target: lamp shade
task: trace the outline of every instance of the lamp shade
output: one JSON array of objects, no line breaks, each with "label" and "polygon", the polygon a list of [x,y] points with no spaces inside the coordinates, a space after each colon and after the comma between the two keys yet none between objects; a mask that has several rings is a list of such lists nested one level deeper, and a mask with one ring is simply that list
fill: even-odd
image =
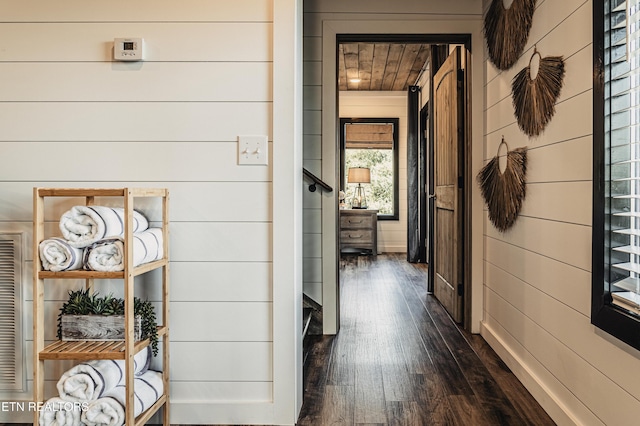
[{"label": "lamp shade", "polygon": [[364,168],[358,167],[356,168],[349,168],[348,173],[348,179],[347,177],[349,183],[370,183],[370,168]]}]

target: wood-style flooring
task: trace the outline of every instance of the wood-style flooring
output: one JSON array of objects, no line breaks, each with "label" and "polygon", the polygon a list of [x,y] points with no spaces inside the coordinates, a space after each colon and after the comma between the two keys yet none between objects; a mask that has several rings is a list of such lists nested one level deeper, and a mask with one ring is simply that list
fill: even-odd
[{"label": "wood-style flooring", "polygon": [[304,403],[298,426],[341,425],[462,425],[467,426],[496,425],[554,425],[551,419],[482,338],[463,331],[454,323],[436,299],[426,292],[426,265],[406,263],[405,255],[383,254],[374,259],[366,256],[343,257],[340,274],[341,290],[341,328],[337,336],[308,336],[311,341],[305,369]]},{"label": "wood-style flooring", "polygon": [[297,426],[345,425],[370,426],[396,425],[417,426],[446,425],[475,426],[491,425],[538,426],[555,425],[551,419],[482,338],[468,333],[456,326],[437,300],[426,292],[427,270],[425,265],[407,263],[404,255],[383,254],[374,259],[368,256],[347,256],[341,260],[341,329],[337,336],[307,336],[309,352],[305,367],[304,402]]}]

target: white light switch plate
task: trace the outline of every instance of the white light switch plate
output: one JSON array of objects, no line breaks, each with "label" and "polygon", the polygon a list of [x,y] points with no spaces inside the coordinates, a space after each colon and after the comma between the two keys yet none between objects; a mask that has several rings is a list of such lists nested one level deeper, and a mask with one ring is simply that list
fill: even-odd
[{"label": "white light switch plate", "polygon": [[243,135],[238,137],[238,165],[268,165],[268,140],[267,136],[259,135]]}]

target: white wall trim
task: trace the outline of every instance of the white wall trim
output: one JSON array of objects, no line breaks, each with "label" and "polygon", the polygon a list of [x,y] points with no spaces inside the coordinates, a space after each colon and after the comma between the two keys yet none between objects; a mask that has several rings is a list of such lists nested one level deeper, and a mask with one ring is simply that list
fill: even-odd
[{"label": "white wall trim", "polygon": [[[322,69],[322,175],[330,185],[335,187],[339,179],[336,163],[337,141],[336,47],[336,34],[471,34],[472,51],[470,68],[472,89],[471,104],[471,170],[473,174],[482,168],[484,153],[483,146],[484,124],[483,97],[485,68],[481,16],[474,20],[432,19],[404,21],[400,20],[323,20],[322,44],[323,60]],[[323,236],[323,284],[324,334],[332,334],[337,331],[339,323],[337,308],[339,302],[337,270],[337,234],[330,231],[336,229],[337,217],[337,198],[333,192],[331,197],[327,196],[323,198],[322,212]],[[483,311],[483,203],[478,188],[472,188],[471,223],[471,332],[479,334]]]},{"label": "white wall trim", "polygon": [[[267,424],[264,420],[274,418],[275,404],[270,402],[256,403],[235,403],[221,404],[215,400],[210,402],[206,401],[180,402],[171,402],[171,414],[172,418],[179,418],[181,423],[201,424],[205,424],[215,419],[215,422],[221,424]],[[206,418],[200,413],[207,413]]]},{"label": "white wall trim", "polygon": [[302,0],[273,0],[273,69],[278,71],[273,73],[273,162],[272,166],[273,220],[273,387],[274,402],[273,423],[281,425],[295,425],[302,403],[302,235],[302,146]]},{"label": "white wall trim", "polygon": [[[338,110],[337,106],[338,100],[336,66],[336,32],[329,23],[333,21],[323,21],[322,50],[322,134],[322,175],[327,183],[334,188],[339,188],[339,171],[336,165],[336,157],[338,152]],[[322,267],[323,285],[322,289],[323,311],[323,334],[334,334],[338,332],[340,323],[338,306],[339,302],[339,274],[337,265],[339,261],[338,238],[338,203],[337,190],[330,193],[323,192],[322,205]]]},{"label": "white wall trim", "polygon": [[544,383],[510,347],[492,328],[489,324],[482,322],[480,334],[489,344],[496,353],[505,363],[514,374],[522,383],[543,408],[552,418],[559,425],[580,425],[581,423],[571,411]]}]

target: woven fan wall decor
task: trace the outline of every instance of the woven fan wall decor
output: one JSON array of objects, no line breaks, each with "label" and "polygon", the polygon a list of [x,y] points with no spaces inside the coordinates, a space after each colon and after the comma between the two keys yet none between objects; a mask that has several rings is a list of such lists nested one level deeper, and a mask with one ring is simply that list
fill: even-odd
[{"label": "woven fan wall decor", "polygon": [[[544,129],[555,113],[555,104],[561,92],[565,73],[563,56],[549,56],[543,58],[535,47],[534,52],[527,66],[516,75],[512,81],[512,96],[515,113],[519,127],[526,134],[530,136],[538,136]],[[531,62],[536,55],[540,58],[538,72],[535,78],[531,78]]]},{"label": "woven fan wall decor", "polygon": [[505,70],[511,68],[521,55],[529,35],[535,9],[535,0],[514,0],[509,8],[506,10],[502,0],[493,0],[484,19],[484,33],[488,48],[489,58],[498,69]]},{"label": "woven fan wall decor", "polygon": [[[482,196],[488,206],[489,219],[499,231],[504,232],[514,224],[520,212],[526,191],[527,147],[522,147],[509,151],[508,147],[503,138],[498,148],[498,153],[480,171],[477,176],[477,180],[480,187]],[[506,169],[501,173],[499,162],[499,152],[503,143],[507,149]]]}]

